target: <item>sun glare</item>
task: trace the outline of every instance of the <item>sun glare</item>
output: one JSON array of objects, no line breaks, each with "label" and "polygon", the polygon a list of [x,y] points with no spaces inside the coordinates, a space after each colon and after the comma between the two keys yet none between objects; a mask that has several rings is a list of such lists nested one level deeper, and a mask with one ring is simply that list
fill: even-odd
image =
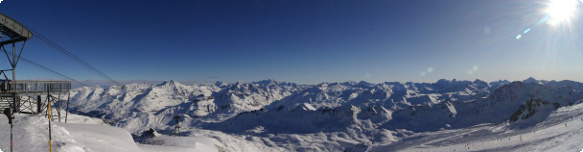
[{"label": "sun glare", "polygon": [[556,25],[560,24],[564,22],[567,22],[576,15],[577,11],[578,0],[550,0],[548,7],[545,12],[549,15],[549,19],[547,23],[551,25]]}]

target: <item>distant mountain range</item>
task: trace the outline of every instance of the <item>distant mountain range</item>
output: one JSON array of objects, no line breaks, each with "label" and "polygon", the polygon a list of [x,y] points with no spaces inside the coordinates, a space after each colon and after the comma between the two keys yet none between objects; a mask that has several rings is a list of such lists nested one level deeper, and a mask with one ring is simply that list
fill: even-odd
[{"label": "distant mountain range", "polygon": [[[168,81],[157,84],[143,83],[126,84],[122,86],[98,87],[80,87],[71,91],[72,112],[102,118],[112,125],[128,129],[131,133],[139,133],[151,128],[168,133],[173,132],[174,116],[179,116],[183,128],[200,128],[234,134],[266,136],[270,134],[305,134],[327,132],[356,132],[372,141],[407,135],[403,130],[415,132],[432,131],[447,129],[463,128],[486,123],[513,123],[520,127],[527,127],[543,120],[555,109],[583,102],[583,83],[572,81],[547,81],[530,78],[523,81],[510,82],[506,81],[486,82],[480,80],[470,81],[448,80],[443,79],[433,83],[396,82],[374,83],[363,82],[323,83],[315,85],[305,85],[269,80],[247,83],[224,83],[184,85],[175,81]],[[385,131],[393,131],[390,135]]]}]

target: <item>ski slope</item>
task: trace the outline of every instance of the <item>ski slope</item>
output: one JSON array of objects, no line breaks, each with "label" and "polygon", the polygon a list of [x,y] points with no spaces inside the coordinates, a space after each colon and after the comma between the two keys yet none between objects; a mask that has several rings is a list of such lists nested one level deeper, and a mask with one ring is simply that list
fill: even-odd
[{"label": "ski slope", "polygon": [[[52,123],[52,150],[59,152],[96,152],[101,151],[138,152],[142,151],[133,141],[129,133],[123,129],[105,125],[102,120],[83,116],[73,115],[69,115],[69,120],[67,124],[56,121]],[[14,151],[49,151],[49,140],[48,119],[41,115],[36,115],[16,114],[14,126]],[[10,132],[6,116],[1,116],[0,121],[0,149],[5,151],[9,150],[10,146],[9,134]]]},{"label": "ski slope", "polygon": [[[52,150],[56,152],[143,152],[160,151],[183,151],[218,152],[218,145],[223,146],[223,144],[212,138],[202,136],[192,137],[159,137],[167,142],[163,145],[141,145],[138,147],[127,130],[107,125],[99,119],[76,115],[69,115],[68,123],[52,122]],[[31,115],[17,114],[14,129],[14,151],[49,151],[49,144],[48,139],[49,135],[48,128],[48,119],[41,115]],[[0,150],[5,151],[10,151],[10,132],[7,117],[3,116],[0,119]]]},{"label": "ski slope", "polygon": [[374,146],[370,151],[395,151],[416,152],[423,151],[427,152],[432,151],[436,152],[467,151],[558,151],[579,151],[583,150],[583,103],[571,106],[561,108],[554,112],[544,121],[532,127],[521,129],[521,123],[511,124],[486,124],[462,129],[448,130],[433,132],[418,133],[405,138],[397,142],[386,145],[379,144]]},{"label": "ski slope", "polygon": [[[561,108],[552,113],[547,119],[534,126],[526,128],[521,126],[525,121],[509,124],[483,124],[467,128],[417,133],[409,135],[389,144],[377,143],[361,151],[424,151],[429,152],[448,151],[581,151],[583,147],[583,111],[583,104],[579,103],[575,105]],[[220,142],[214,138],[208,136],[228,136],[218,132],[200,130],[193,131],[194,135],[181,137],[161,135],[154,137],[156,144],[136,144],[127,130],[109,126],[99,119],[76,115],[71,115],[67,124],[57,122],[53,123],[53,150],[59,152],[105,152],[109,151],[124,152],[157,152],[161,151],[170,152],[199,151],[209,152],[224,151],[286,151],[282,149],[272,148],[254,145],[244,140],[239,140],[232,138]],[[48,151],[48,120],[41,115],[17,115],[15,126],[15,151]],[[0,117],[0,134],[3,138],[0,142],[0,149],[7,151],[9,147],[9,130],[6,117]],[[314,138],[311,140],[328,140],[325,138]],[[292,139],[291,144],[307,144],[305,143],[295,143]],[[239,148],[243,145],[248,148]],[[241,146],[236,148],[228,146]],[[326,141],[314,141],[317,143]]]},{"label": "ski slope", "polygon": [[[497,82],[442,80],[435,83],[391,83],[371,84],[366,82],[324,83],[317,85],[299,85],[271,80],[249,83],[223,84],[197,84],[188,86],[172,81],[157,85],[135,84],[105,88],[95,87],[83,87],[72,91],[72,111],[97,118],[71,114],[67,123],[53,123],[53,150],[67,152],[128,151],[146,152],[161,151],[175,152],[188,151],[224,151],[235,152],[258,151],[345,151],[349,152],[366,151],[581,151],[583,141],[583,83],[568,81],[539,81],[532,79],[533,83],[517,82]],[[15,148],[24,151],[48,151],[48,122],[44,115],[17,115],[15,126]],[[9,126],[5,117],[0,115],[0,149],[5,150],[9,147]],[[175,116],[179,116],[180,129],[175,132]]]},{"label": "ski slope", "polygon": [[[80,145],[84,145],[81,147],[85,149],[89,149],[92,151],[100,151],[133,152],[137,152],[142,151],[133,141],[132,137],[127,131],[122,129],[109,126],[86,124],[76,124],[54,123],[61,131],[71,137],[72,137],[72,141],[76,141]],[[60,147],[61,151],[79,151],[78,147],[70,148],[66,144]]]}]

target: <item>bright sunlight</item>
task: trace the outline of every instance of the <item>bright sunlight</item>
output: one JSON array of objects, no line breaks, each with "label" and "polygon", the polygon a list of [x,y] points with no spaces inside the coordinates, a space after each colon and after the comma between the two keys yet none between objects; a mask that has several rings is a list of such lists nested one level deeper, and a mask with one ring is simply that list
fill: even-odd
[{"label": "bright sunlight", "polygon": [[548,7],[546,10],[546,14],[547,12],[549,16],[549,19],[547,23],[551,25],[557,25],[565,22],[569,22],[570,19],[574,17],[577,12],[577,10],[578,0],[550,0]]}]

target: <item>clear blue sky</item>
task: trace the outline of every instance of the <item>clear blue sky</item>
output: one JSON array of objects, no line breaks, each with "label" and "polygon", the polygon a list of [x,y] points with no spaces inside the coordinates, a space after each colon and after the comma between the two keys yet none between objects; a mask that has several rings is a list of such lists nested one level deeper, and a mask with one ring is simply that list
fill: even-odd
[{"label": "clear blue sky", "polygon": [[[432,82],[442,78],[469,80],[480,79],[488,81],[503,79],[522,80],[532,76],[538,79],[583,81],[583,50],[581,14],[577,14],[566,23],[555,25],[544,23],[533,26],[547,15],[544,11],[549,1],[543,0],[367,0],[346,1],[340,0],[230,0],[177,0],[173,1],[133,0],[70,1],[22,0],[5,0],[0,3],[0,11],[49,38],[117,80],[187,80],[203,82],[224,81],[231,82],[238,81],[247,82],[268,79],[301,83],[335,82],[352,80],[374,82],[397,81],[413,81]],[[79,80],[90,80],[101,79],[34,37],[26,46],[23,56]],[[58,77],[22,62],[17,69],[17,76],[21,79],[58,79]],[[533,28],[519,39],[515,37],[528,28]]]}]

